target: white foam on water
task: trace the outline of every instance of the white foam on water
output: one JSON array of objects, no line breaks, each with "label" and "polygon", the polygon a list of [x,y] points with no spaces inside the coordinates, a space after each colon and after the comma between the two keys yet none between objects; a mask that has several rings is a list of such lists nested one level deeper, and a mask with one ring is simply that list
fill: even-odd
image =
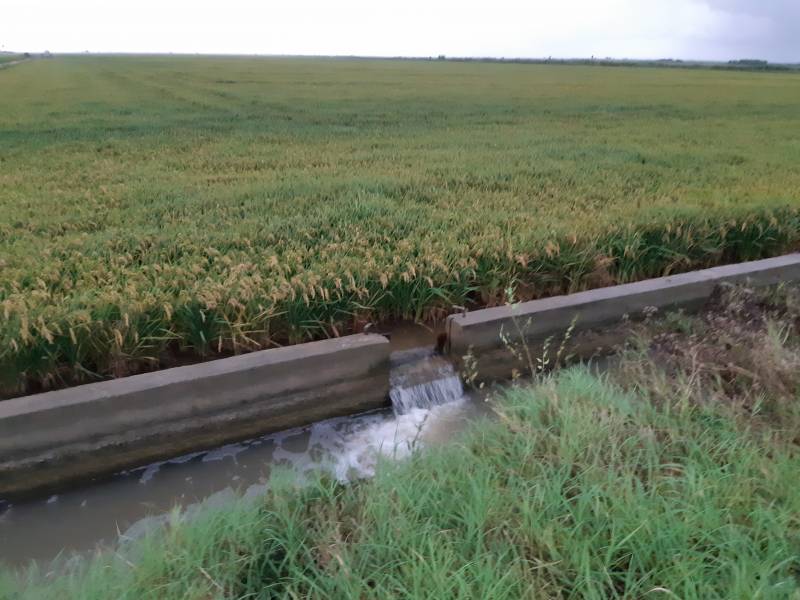
[{"label": "white foam on water", "polygon": [[182,455],[163,461],[159,461],[142,468],[134,469],[131,471],[122,471],[125,473],[141,471],[142,475],[140,476],[139,483],[146,484],[158,474],[165,465],[172,464],[183,464],[191,461],[198,457],[206,455],[207,451],[199,451]]},{"label": "white foam on water", "polygon": [[347,438],[337,453],[332,453],[334,474],[339,480],[346,481],[353,479],[373,476],[379,459],[383,457],[399,460],[406,459],[417,449],[426,443],[428,428],[431,423],[442,417],[460,412],[463,402],[459,399],[446,404],[424,408],[414,407],[403,413],[355,432]]},{"label": "white foam on water", "polygon": [[443,421],[460,417],[465,401],[462,396],[447,403],[427,408],[412,407],[402,414],[383,414],[367,415],[350,419],[339,419],[317,423],[311,426],[308,432],[309,438],[308,451],[299,453],[290,451],[278,445],[272,455],[275,463],[289,468],[300,475],[315,471],[323,471],[344,482],[374,475],[375,467],[381,457],[401,460],[408,457],[414,450],[427,442],[429,430],[432,424],[439,424]]},{"label": "white foam on water", "polygon": [[247,444],[243,443],[236,443],[232,444],[229,444],[213,450],[206,452],[202,459],[202,462],[206,462],[219,461],[231,457],[235,463],[237,455],[247,449]]},{"label": "white foam on water", "polygon": [[[235,463],[239,454],[269,440],[274,447],[270,462],[275,465],[289,468],[300,480],[313,471],[323,471],[342,481],[372,476],[379,457],[385,457],[399,460],[407,457],[418,447],[425,443],[432,425],[442,430],[429,437],[440,437],[447,428],[446,422],[461,413],[465,402],[463,386],[451,363],[426,349],[400,353],[398,362],[392,368],[390,396],[394,414],[387,412],[332,419],[315,423],[307,427],[284,431],[241,443],[231,444],[203,453],[202,463],[232,458]],[[146,481],[152,476],[146,471],[141,480]],[[154,475],[161,465],[151,465]]]}]

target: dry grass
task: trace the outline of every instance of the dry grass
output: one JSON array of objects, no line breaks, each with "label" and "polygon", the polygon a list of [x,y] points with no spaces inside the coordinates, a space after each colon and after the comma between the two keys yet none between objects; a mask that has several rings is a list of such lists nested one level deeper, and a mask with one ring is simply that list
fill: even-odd
[{"label": "dry grass", "polygon": [[626,351],[620,372],[622,381],[646,382],[646,389],[652,400],[682,398],[685,402],[726,406],[739,418],[752,425],[768,421],[771,431],[783,430],[789,442],[800,443],[800,439],[794,426],[800,415],[800,408],[797,401],[800,390],[800,289],[791,285],[775,290],[756,290],[745,287],[721,286],[703,313],[694,317],[676,313],[638,327],[632,345]]}]

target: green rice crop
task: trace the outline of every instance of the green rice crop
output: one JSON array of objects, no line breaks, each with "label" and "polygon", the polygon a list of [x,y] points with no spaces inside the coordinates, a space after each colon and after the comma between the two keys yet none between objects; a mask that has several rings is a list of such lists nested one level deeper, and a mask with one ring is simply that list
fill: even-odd
[{"label": "green rice crop", "polygon": [[441,319],[453,305],[496,305],[510,285],[524,299],[776,254],[796,247],[800,238],[800,77],[791,74],[665,69],[403,61],[220,57],[64,57],[30,62],[0,72],[0,393],[6,396],[126,374],[182,362],[357,331],[368,321]]}]

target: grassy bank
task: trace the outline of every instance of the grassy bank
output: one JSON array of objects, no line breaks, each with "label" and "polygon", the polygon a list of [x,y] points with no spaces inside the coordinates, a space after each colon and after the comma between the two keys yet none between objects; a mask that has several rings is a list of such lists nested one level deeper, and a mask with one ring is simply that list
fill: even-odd
[{"label": "grassy bank", "polygon": [[0,101],[0,394],[11,395],[357,330],[367,321],[440,317],[453,305],[489,305],[503,301],[503,289],[513,284],[522,297],[539,296],[783,252],[800,242],[798,110],[800,78],[783,74],[539,65],[407,61],[162,57],[63,57],[27,63],[0,73],[0,86],[10,90]]},{"label": "grassy bank", "polygon": [[564,371],[533,386],[514,389],[493,401],[495,418],[479,422],[455,444],[415,454],[406,464],[383,463],[375,479],[346,486],[324,479],[297,490],[284,481],[258,502],[223,508],[186,524],[177,515],[169,529],[119,556],[106,556],[69,576],[57,576],[43,584],[36,574],[22,589],[8,579],[2,598],[396,598],[587,598],[632,597],[705,598],[791,598],[800,595],[800,492],[797,487],[800,404],[800,296],[792,291],[766,296],[741,291],[723,295],[702,317],[671,316],[643,327],[617,367],[601,378],[582,368]]}]

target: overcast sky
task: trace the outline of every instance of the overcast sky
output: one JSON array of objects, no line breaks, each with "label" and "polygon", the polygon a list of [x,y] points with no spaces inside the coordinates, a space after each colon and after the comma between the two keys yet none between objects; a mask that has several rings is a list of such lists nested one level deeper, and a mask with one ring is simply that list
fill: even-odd
[{"label": "overcast sky", "polygon": [[711,59],[761,58],[776,61],[800,62],[800,0],[342,0],[57,0],[1,0],[0,5],[0,46],[3,50],[68,52],[75,51],[378,55],[428,56],[432,55],[530,57],[605,57]]}]

